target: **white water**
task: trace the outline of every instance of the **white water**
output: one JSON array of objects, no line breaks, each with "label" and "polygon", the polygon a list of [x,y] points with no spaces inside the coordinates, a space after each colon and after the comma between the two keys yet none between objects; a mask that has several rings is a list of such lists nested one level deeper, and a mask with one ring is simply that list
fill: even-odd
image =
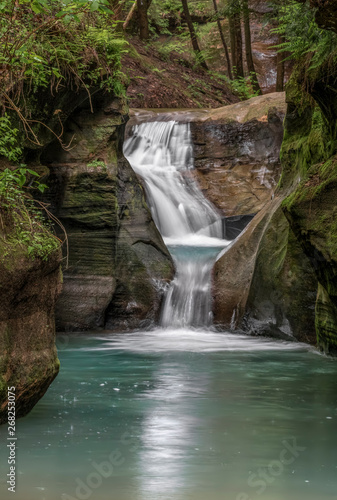
[{"label": "white water", "polygon": [[212,323],[211,300],[211,273],[217,254],[231,242],[222,238],[223,231],[221,218],[212,205],[203,195],[191,172],[193,168],[193,149],[189,124],[183,124],[172,121],[142,123],[133,127],[133,136],[125,141],[124,152],[135,172],[144,179],[148,202],[155,222],[173,258],[176,268],[176,275],[165,297],[161,319],[162,326],[182,327],[187,326],[207,326]]}]

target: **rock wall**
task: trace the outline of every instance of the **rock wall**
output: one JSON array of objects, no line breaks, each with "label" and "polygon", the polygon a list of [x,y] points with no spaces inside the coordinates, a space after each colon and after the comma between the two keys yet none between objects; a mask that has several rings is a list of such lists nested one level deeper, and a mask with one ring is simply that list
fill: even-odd
[{"label": "rock wall", "polygon": [[55,303],[61,287],[60,252],[54,252],[45,262],[37,258],[33,259],[27,256],[23,247],[15,246],[0,232],[0,381],[0,423],[4,423],[7,419],[7,387],[15,386],[16,402],[16,416],[20,417],[26,415],[43,395],[52,381],[58,373],[59,365],[55,343],[55,328],[54,313]]},{"label": "rock wall", "polygon": [[[321,65],[313,70],[307,66],[306,61],[299,62],[287,89],[287,97],[288,107],[286,119],[285,138],[282,148],[283,168],[282,185],[288,185],[298,180],[296,188],[283,204],[283,209],[298,241],[311,263],[319,284],[318,288],[315,312],[315,323],[318,345],[325,352],[337,355],[337,241],[336,208],[337,184],[337,108],[336,87],[337,67],[334,59],[322,59]],[[337,31],[335,16],[337,2],[329,1],[310,0],[311,7],[315,9],[315,19],[320,28]]]},{"label": "rock wall", "polygon": [[191,122],[191,129],[194,146],[194,154],[197,179],[206,197],[226,216],[250,214],[254,214],[261,210],[271,198],[278,182],[281,170],[279,154],[283,136],[283,120],[285,113],[285,97],[283,93],[275,93],[259,97],[237,104],[218,109],[212,110],[206,120]]},{"label": "rock wall", "polygon": [[[216,138],[212,162],[209,167],[201,152],[200,159],[201,171],[205,170],[206,185],[212,201],[226,214],[258,213],[240,236],[215,264],[214,273],[214,322],[225,327],[245,329],[251,333],[288,338],[293,338],[310,343],[316,344],[314,309],[317,287],[317,281],[309,259],[295,238],[280,207],[287,194],[297,182],[297,173],[290,180],[285,168],[282,172],[283,188],[277,186],[281,176],[280,152],[283,136],[283,119],[285,112],[284,94],[272,94],[247,102],[244,114],[237,106],[237,114],[232,114],[233,121],[226,124],[218,134],[216,127],[211,131]],[[204,141],[201,148],[211,152],[213,143]],[[296,165],[293,172],[298,172]],[[208,178],[212,181],[207,184]]]},{"label": "rock wall", "polygon": [[[330,153],[326,148],[322,150],[321,163],[316,163],[316,157],[309,157],[308,168],[296,190],[286,199],[283,205],[284,212],[304,252],[310,260],[317,279],[319,283],[316,305],[315,322],[318,344],[324,352],[337,354],[337,222],[336,202],[337,190],[337,158],[335,154],[325,161],[325,157]],[[307,147],[307,142],[298,151],[299,156],[303,156]],[[326,137],[329,132],[327,128],[323,127],[320,132]],[[310,166],[310,158],[314,164]]]},{"label": "rock wall", "polygon": [[173,267],[169,254],[154,224],[144,199],[144,194],[136,176],[122,154],[122,144],[127,113],[120,100],[98,95],[92,104],[96,112],[92,113],[87,102],[78,107],[67,121],[65,128],[64,143],[71,142],[72,147],[66,151],[56,142],[47,147],[40,160],[49,170],[48,184],[50,188],[48,195],[52,211],[60,220],[67,231],[69,244],[69,267],[65,269],[63,289],[56,310],[56,321],[58,330],[80,330],[96,329],[100,327],[115,330],[126,330],[144,326],[157,319],[164,285],[172,277]]},{"label": "rock wall", "polygon": [[271,335],[287,338],[294,336],[297,340],[312,344],[316,344],[315,319],[315,304],[317,289],[317,280],[309,258],[305,255],[280,207],[278,207],[267,225],[258,248],[254,272],[248,296],[243,324],[244,328],[256,334]]},{"label": "rock wall", "polygon": [[267,203],[265,207],[258,213],[242,233],[217,261],[214,267],[214,277],[213,290],[214,302],[213,306],[214,322],[226,329],[231,328],[233,329],[240,325],[242,319],[246,311],[247,302],[252,282],[258,251],[265,231],[270,221],[271,216],[280,204],[280,200],[276,199]]},{"label": "rock wall", "polygon": [[[322,60],[321,66],[311,69],[305,61],[299,62],[287,87],[287,111],[285,119],[285,132],[281,151],[282,165],[282,175],[279,192],[288,194],[282,204],[282,209],[291,229],[280,243],[286,252],[282,267],[278,270],[277,261],[278,249],[274,247],[267,231],[265,238],[266,247],[276,259],[274,267],[269,265],[269,269],[275,268],[273,283],[280,294],[278,304],[272,301],[275,308],[282,303],[282,312],[288,311],[287,318],[292,329],[296,331],[300,339],[316,343],[323,352],[337,355],[337,243],[336,207],[337,185],[337,110],[336,87],[337,66],[332,59]],[[320,27],[337,31],[336,25],[333,15],[336,9],[335,2],[323,2],[311,0],[310,5],[316,9],[316,21]],[[263,275],[268,257],[266,251],[261,251],[261,265],[257,265],[256,272],[257,279],[262,279],[263,289],[268,281]],[[290,280],[292,303],[288,302],[288,294],[283,285],[288,281],[284,279],[284,273],[287,269]],[[249,304],[256,312],[259,291],[253,289]],[[286,228],[284,220],[280,212],[277,217]],[[267,289],[272,290],[270,284]]]}]

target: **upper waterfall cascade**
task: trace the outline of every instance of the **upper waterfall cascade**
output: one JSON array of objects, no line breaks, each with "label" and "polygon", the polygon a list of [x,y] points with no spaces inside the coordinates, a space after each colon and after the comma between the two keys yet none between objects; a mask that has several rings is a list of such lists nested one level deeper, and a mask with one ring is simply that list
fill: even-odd
[{"label": "upper waterfall cascade", "polygon": [[230,242],[222,238],[223,232],[221,217],[213,206],[203,195],[193,176],[193,148],[189,124],[184,124],[173,121],[164,122],[147,122],[134,126],[132,136],[124,143],[124,153],[136,173],[143,178],[149,205],[155,222],[174,260],[176,267],[176,275],[166,295],[162,311],[161,324],[165,326],[206,326],[212,323],[211,302],[211,271],[217,255]]}]

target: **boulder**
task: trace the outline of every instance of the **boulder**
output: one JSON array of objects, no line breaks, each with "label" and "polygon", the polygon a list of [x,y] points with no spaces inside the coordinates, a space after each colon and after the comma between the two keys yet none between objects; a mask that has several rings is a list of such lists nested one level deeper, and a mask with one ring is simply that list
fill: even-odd
[{"label": "boulder", "polygon": [[197,179],[206,197],[226,216],[250,214],[256,213],[263,208],[273,195],[281,172],[279,155],[283,134],[283,120],[285,112],[285,102],[283,93],[277,93],[255,98],[223,108],[212,110],[206,120],[191,122],[191,128],[194,145],[195,166]]}]

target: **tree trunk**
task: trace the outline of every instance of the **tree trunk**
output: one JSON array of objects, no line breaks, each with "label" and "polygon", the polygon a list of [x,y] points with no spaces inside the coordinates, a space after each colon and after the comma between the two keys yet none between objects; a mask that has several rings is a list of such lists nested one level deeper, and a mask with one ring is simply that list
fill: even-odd
[{"label": "tree trunk", "polygon": [[234,21],[235,25],[236,47],[237,52],[236,55],[236,73],[238,77],[244,77],[243,62],[243,57],[242,48],[243,44],[242,42],[241,21],[241,16],[239,11],[236,15],[235,13]]},{"label": "tree trunk", "polygon": [[260,96],[262,93],[261,88],[260,88],[256,74],[252,54],[251,40],[250,23],[250,16],[249,11],[248,0],[242,0],[243,15],[244,23],[245,45],[246,60],[247,64],[248,71],[251,76],[252,86],[255,92],[257,92]]},{"label": "tree trunk", "polygon": [[197,38],[192,21],[189,11],[188,6],[187,0],[181,0],[185,17],[190,33],[193,49],[197,57],[197,59],[202,67],[207,70],[208,68],[200,50]]},{"label": "tree trunk", "polygon": [[230,37],[231,57],[232,63],[233,73],[236,74],[236,57],[237,49],[236,45],[235,26],[234,20],[231,14],[229,17],[229,25]]},{"label": "tree trunk", "polygon": [[147,11],[148,9],[147,0],[137,0],[137,5],[138,15],[140,34],[140,39],[143,40],[148,40],[149,36],[149,27]]},{"label": "tree trunk", "polygon": [[[278,52],[277,55],[277,69],[276,88],[276,92],[283,92],[284,90],[284,60],[285,54],[282,52]],[[284,41],[283,37],[279,36],[279,44],[283,42]]]},{"label": "tree trunk", "polygon": [[231,47],[232,68],[234,77],[244,77],[243,65],[242,48],[241,16],[240,11],[240,5],[239,0],[231,0],[230,4],[230,8],[231,12],[229,16],[230,37]]},{"label": "tree trunk", "polygon": [[231,81],[233,78],[231,68],[230,58],[229,56],[228,47],[223,33],[221,24],[216,0],[213,0],[214,7],[215,13],[216,11],[218,29],[220,34],[220,36],[225,52],[226,59],[227,63],[227,69],[228,75]]},{"label": "tree trunk", "polygon": [[123,30],[126,30],[131,20],[132,19],[137,8],[137,0],[135,0],[134,3],[131,8],[127,16],[123,25]]}]

